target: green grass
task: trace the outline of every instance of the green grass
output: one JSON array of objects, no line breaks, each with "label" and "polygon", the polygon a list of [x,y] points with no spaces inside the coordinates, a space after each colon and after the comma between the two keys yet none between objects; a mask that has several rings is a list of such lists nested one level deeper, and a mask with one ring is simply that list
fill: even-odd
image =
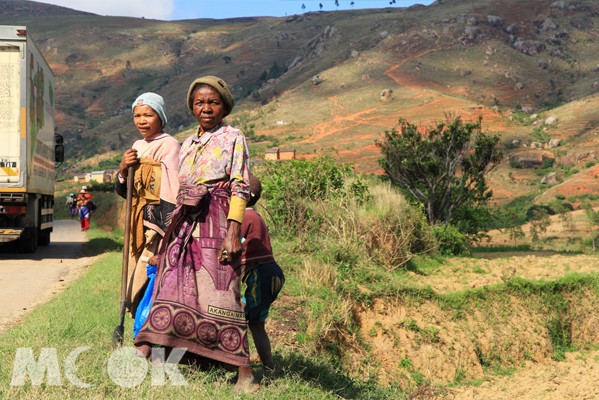
[{"label": "green grass", "polygon": [[[296,349],[279,348],[274,342],[275,361],[281,368],[260,390],[258,395],[239,395],[232,392],[235,373],[222,369],[197,370],[188,366],[179,366],[188,386],[175,386],[169,381],[163,386],[152,386],[151,373],[147,375],[141,384],[130,388],[124,388],[114,383],[109,374],[109,361],[114,351],[111,340],[113,331],[119,322],[119,296],[121,261],[121,252],[112,250],[112,246],[123,246],[117,240],[118,232],[111,236],[100,230],[92,229],[90,233],[91,240],[86,251],[97,254],[104,252],[79,280],[70,285],[64,292],[47,303],[34,309],[22,322],[0,335],[0,356],[3,361],[0,365],[0,398],[55,399],[135,399],[146,398],[161,399],[184,398],[228,398],[295,399],[299,398],[322,399],[352,398],[385,399],[400,399],[405,397],[399,388],[381,388],[369,383],[361,383],[350,378],[336,365],[329,361],[306,356]],[[59,386],[52,386],[45,378],[42,385],[33,385],[28,374],[24,386],[10,386],[17,350],[21,348],[31,348],[36,360],[43,348],[55,348],[62,378]],[[78,388],[65,375],[64,362],[71,353],[82,347],[86,348],[76,359],[76,377],[90,388]],[[125,318],[125,348],[131,347],[132,320]],[[135,364],[138,368],[151,368],[142,360],[142,364]],[[255,375],[260,378],[260,367],[254,367]]]}]

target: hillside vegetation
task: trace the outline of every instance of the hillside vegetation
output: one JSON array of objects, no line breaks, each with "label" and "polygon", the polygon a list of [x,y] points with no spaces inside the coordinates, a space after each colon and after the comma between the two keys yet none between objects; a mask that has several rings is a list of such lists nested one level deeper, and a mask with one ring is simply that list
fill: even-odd
[{"label": "hillside vegetation", "polygon": [[[592,1],[507,0],[502,2],[490,1],[443,0],[429,6],[298,14],[283,18],[245,18],[225,20],[164,21],[84,15],[24,0],[15,3],[32,5],[28,16],[7,6],[0,10],[0,23],[26,24],[57,74],[58,129],[66,136],[68,162],[61,171],[66,177],[78,170],[114,166],[119,155],[138,136],[131,124],[130,103],[142,91],[157,91],[166,98],[169,109],[169,131],[187,137],[194,118],[185,109],[184,98],[188,84],[200,74],[220,75],[232,85],[238,105],[230,120],[247,132],[254,158],[259,159],[267,147],[296,148],[300,157],[329,154],[340,160],[353,162],[360,172],[381,173],[377,163],[380,154],[373,141],[396,125],[399,117],[427,126],[451,113],[470,119],[482,116],[485,131],[501,133],[509,155],[491,178],[496,200],[502,202],[530,192],[539,197],[550,185],[552,194],[588,193],[598,189],[594,174],[585,167],[597,160],[594,149],[599,118],[594,116],[599,85],[598,5]],[[552,160],[556,178],[553,183],[540,186],[543,160]],[[380,97],[385,89],[391,96]]]},{"label": "hillside vegetation", "polygon": [[[261,393],[264,398],[280,398],[290,384],[296,393],[317,387],[319,398],[499,398],[498,389],[509,398],[538,398],[550,392],[558,399],[597,395],[599,287],[596,266],[597,213],[592,208],[597,199],[599,169],[594,148],[599,121],[595,114],[599,84],[599,6],[591,1],[439,0],[432,6],[376,10],[310,13],[282,18],[248,18],[229,20],[160,21],[52,13],[0,14],[0,22],[27,24],[57,74],[58,127],[65,135],[70,157],[59,172],[68,179],[74,171],[112,167],[137,136],[131,122],[130,103],[142,90],[162,93],[169,105],[169,129],[181,139],[189,135],[194,124],[183,103],[188,83],[199,74],[218,74],[232,84],[238,106],[228,120],[245,131],[249,139],[255,171],[263,180],[264,195],[259,204],[273,234],[276,256],[287,274],[286,286],[267,324],[281,371]],[[491,241],[479,243],[471,257],[440,256],[442,237],[427,222],[419,209],[380,176],[376,141],[402,117],[424,128],[453,114],[470,121],[482,116],[483,131],[500,134],[506,158],[489,176],[495,202],[488,234]],[[560,389],[551,385],[556,378],[550,373],[535,375],[515,391],[505,389],[504,375],[511,377],[539,366],[560,370],[555,363],[573,361],[589,366],[587,374],[574,377],[563,371]],[[118,223],[123,220],[113,193],[98,193],[99,210],[92,220],[108,236],[119,236]],[[265,148],[295,148],[302,160],[286,163],[259,163]],[[225,380],[193,372],[198,393],[207,377],[211,391]],[[53,399],[76,396],[68,387],[51,390]],[[57,191],[60,197],[73,190],[76,184],[62,181]],[[116,398],[120,393],[96,375],[106,393]],[[106,250],[120,250],[117,239]],[[11,350],[10,339],[0,347]]]},{"label": "hillside vegetation", "polygon": [[[599,357],[597,353],[599,290],[596,254],[583,254],[580,249],[590,250],[584,220],[577,214],[566,231],[557,215],[552,217],[546,235],[563,241],[543,240],[531,244],[549,249],[544,251],[509,251],[510,240],[503,231],[492,235],[502,250],[480,249],[471,257],[441,257],[437,251],[438,243],[423,214],[389,184],[355,174],[349,166],[318,158],[310,161],[262,164],[255,171],[263,179],[264,195],[258,205],[271,229],[276,257],[285,270],[287,284],[272,308],[267,327],[275,350],[275,359],[281,370],[261,388],[260,398],[297,398],[297,391],[306,390],[318,398],[442,399],[509,398],[530,399],[550,390],[555,399],[576,399],[595,392]],[[122,201],[116,194],[93,191],[99,207],[92,218],[94,229],[91,243],[111,253],[100,268],[111,275],[112,286],[104,284],[102,312],[110,322],[110,296],[116,319],[118,259],[122,243],[118,223],[123,221]],[[209,371],[185,370],[192,383],[189,391],[228,391],[224,376]],[[86,358],[84,379],[104,391],[107,399],[122,396],[95,361]],[[58,340],[51,331],[21,335],[17,328],[0,346],[10,356],[14,347],[32,343],[31,335],[39,336],[39,347]],[[37,391],[41,398],[62,398],[78,391],[68,386]],[[576,253],[549,251],[565,247],[571,237],[580,237]],[[94,336],[113,327],[109,322],[98,324]],[[149,390],[147,381],[128,395]],[[107,351],[109,334],[105,335],[99,351]],[[61,183],[63,196],[76,184]],[[508,377],[523,384],[516,388],[509,388]],[[18,388],[8,388],[7,394],[28,393]],[[78,345],[86,345],[86,336],[76,337]],[[73,323],[74,332],[85,327]],[[505,396],[496,398],[498,387]],[[16,344],[10,338],[18,336]],[[520,241],[530,243],[529,237]]]}]

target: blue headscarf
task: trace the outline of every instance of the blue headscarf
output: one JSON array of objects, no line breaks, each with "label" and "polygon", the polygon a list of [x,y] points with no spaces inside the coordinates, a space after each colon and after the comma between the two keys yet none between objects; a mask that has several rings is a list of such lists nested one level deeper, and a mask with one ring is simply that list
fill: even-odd
[{"label": "blue headscarf", "polygon": [[132,104],[132,111],[137,106],[146,105],[151,107],[158,115],[161,120],[163,129],[167,124],[166,109],[164,99],[159,95],[150,91],[139,96]]}]

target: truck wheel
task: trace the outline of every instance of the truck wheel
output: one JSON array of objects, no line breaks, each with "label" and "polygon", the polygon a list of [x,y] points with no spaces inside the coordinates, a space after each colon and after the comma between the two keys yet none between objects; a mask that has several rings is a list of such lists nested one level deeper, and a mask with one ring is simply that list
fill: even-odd
[{"label": "truck wheel", "polygon": [[38,232],[37,228],[26,228],[26,232],[24,234],[19,240],[18,247],[20,252],[29,254],[33,253],[37,250],[38,240]]},{"label": "truck wheel", "polygon": [[44,230],[39,232],[39,234],[37,242],[39,246],[48,246],[50,243],[51,239],[51,231],[49,230]]}]

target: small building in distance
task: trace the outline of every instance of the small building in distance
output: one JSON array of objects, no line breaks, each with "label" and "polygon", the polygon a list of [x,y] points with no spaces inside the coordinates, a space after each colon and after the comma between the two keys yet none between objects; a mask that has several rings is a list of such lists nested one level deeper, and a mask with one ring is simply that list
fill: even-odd
[{"label": "small building in distance", "polygon": [[77,183],[94,181],[98,183],[108,183],[113,182],[113,173],[109,171],[93,171],[83,174],[75,175],[73,181]]},{"label": "small building in distance", "polygon": [[275,149],[267,149],[265,153],[265,160],[270,161],[275,161],[279,159],[279,149],[277,148]]},{"label": "small building in distance", "polygon": [[73,179],[73,182],[77,183],[86,182],[86,174],[77,174],[79,175],[75,175]]},{"label": "small building in distance", "polygon": [[270,161],[277,161],[292,160],[296,159],[296,149],[285,149],[275,148],[273,149],[267,149],[265,153],[265,160]]}]

